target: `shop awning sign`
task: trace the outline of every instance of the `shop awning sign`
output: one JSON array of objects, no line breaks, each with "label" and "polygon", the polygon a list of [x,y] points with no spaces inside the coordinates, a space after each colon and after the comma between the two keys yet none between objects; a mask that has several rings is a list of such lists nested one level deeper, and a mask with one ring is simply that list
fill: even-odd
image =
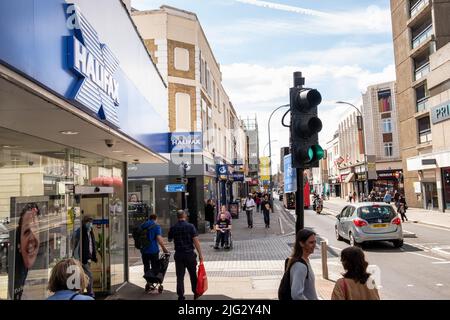
[{"label": "shop awning sign", "polygon": [[436,124],[446,120],[450,119],[450,101],[447,101],[447,102],[431,109],[431,119],[433,124]]},{"label": "shop awning sign", "polygon": [[177,152],[182,151],[186,153],[197,153],[203,151],[202,140],[202,132],[173,132],[175,133],[170,133],[169,152]]},{"label": "shop awning sign", "polygon": [[114,76],[119,66],[119,62],[108,47],[104,44],[101,44],[96,31],[81,12],[77,6],[73,4],[69,4],[66,10],[67,16],[67,25],[69,29],[73,30],[74,35],[68,38],[68,63],[69,67],[79,78],[73,90],[72,99],[76,101],[97,114],[99,118],[119,127],[117,107],[119,104],[119,84]]}]

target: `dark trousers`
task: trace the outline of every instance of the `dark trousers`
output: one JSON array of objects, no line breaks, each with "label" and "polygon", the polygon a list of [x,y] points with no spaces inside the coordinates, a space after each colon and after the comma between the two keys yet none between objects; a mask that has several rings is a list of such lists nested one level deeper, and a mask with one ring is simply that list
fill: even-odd
[{"label": "dark trousers", "polygon": [[253,226],[253,210],[246,210],[247,218],[248,226],[251,227]]},{"label": "dark trousers", "polygon": [[257,204],[257,212],[260,212],[261,210],[261,204],[259,204],[261,203]]},{"label": "dark trousers", "polygon": [[226,232],[217,231],[216,240],[216,246],[220,246],[219,245],[220,242],[221,246],[228,246],[229,244],[229,230],[224,231]]},{"label": "dark trousers", "polygon": [[268,211],[263,211],[265,225],[268,226],[270,226],[270,212]]},{"label": "dark trousers", "polygon": [[154,274],[156,274],[158,273],[160,268],[159,261],[159,253],[154,253],[156,254],[142,254],[142,260],[144,267],[144,273],[146,273],[150,270],[153,270]]},{"label": "dark trousers", "polygon": [[175,258],[175,262],[177,281],[177,294],[179,298],[184,298],[184,278],[186,269],[187,269],[190,277],[192,292],[196,295],[197,277],[196,269],[197,263],[197,257],[195,253],[190,254],[175,255],[174,260]]}]

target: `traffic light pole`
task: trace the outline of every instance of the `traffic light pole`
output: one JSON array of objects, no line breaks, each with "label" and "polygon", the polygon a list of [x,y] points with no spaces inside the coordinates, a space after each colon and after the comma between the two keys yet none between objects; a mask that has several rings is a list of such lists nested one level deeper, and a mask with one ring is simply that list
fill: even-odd
[{"label": "traffic light pole", "polygon": [[296,233],[304,228],[304,190],[303,181],[304,169],[296,169],[297,181],[296,201],[295,205],[296,211]]}]

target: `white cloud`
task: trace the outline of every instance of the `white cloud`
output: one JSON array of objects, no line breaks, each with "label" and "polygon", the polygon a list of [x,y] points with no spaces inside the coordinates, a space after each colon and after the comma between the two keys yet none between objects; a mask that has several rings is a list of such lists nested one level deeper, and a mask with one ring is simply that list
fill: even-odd
[{"label": "white cloud", "polygon": [[272,2],[256,0],[234,0],[234,1],[246,4],[278,10],[308,15],[320,17],[329,17],[333,15],[326,13],[320,11],[302,8],[294,6],[286,5],[281,4]]}]

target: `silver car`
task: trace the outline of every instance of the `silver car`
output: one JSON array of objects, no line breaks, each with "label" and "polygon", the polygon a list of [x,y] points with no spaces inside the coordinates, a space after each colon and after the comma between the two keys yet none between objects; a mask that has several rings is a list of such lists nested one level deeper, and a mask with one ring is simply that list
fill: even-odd
[{"label": "silver car", "polygon": [[403,234],[401,220],[392,206],[388,204],[382,203],[361,202],[361,203],[346,206],[337,217],[335,228],[336,236],[337,240],[341,240],[345,239],[349,240],[352,246],[361,245],[365,242],[372,241],[391,241],[396,248],[403,246]]}]

